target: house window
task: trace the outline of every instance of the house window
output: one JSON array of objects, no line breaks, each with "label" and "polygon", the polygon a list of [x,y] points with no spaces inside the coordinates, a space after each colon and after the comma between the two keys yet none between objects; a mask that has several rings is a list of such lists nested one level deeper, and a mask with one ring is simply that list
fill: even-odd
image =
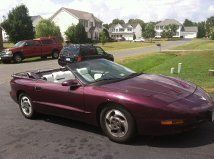
[{"label": "house window", "polygon": [[119,31],[122,32],[125,30],[122,28],[120,28]]},{"label": "house window", "polygon": [[90,22],[90,26],[92,27],[93,26],[93,22]]},{"label": "house window", "polygon": [[118,29],[116,29],[116,32],[118,32]]},{"label": "house window", "polygon": [[156,26],[156,30],[160,29],[159,28],[159,26]]},{"label": "house window", "polygon": [[132,31],[132,28],[129,28],[126,30],[131,31]]},{"label": "house window", "polygon": [[160,29],[163,29],[163,26],[160,26]]}]

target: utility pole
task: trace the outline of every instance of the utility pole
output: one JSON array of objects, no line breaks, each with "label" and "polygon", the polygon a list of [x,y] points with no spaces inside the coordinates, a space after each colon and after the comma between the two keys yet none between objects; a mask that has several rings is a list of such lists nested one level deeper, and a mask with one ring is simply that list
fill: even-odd
[{"label": "utility pole", "polygon": [[3,40],[2,37],[3,39],[2,34],[2,28],[0,26],[0,51],[4,50],[3,49]]}]

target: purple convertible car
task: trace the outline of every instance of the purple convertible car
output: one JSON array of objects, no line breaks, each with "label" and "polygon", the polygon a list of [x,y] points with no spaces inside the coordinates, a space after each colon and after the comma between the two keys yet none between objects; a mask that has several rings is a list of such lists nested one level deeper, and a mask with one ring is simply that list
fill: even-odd
[{"label": "purple convertible car", "polygon": [[213,122],[214,118],[214,104],[211,98],[205,91],[193,84],[176,78],[159,75],[154,75],[141,73],[137,73],[125,67],[110,61],[103,59],[87,60],[70,64],[63,68],[40,71],[32,71],[15,74],[10,82],[11,86],[10,96],[20,105],[20,109],[23,115],[27,118],[31,118],[35,117],[37,113],[50,114],[82,121],[93,125],[100,126],[105,134],[112,140],[116,142],[126,142],[133,138],[136,134],[143,134],[156,135],[176,133],[188,130],[195,127],[204,122]]}]

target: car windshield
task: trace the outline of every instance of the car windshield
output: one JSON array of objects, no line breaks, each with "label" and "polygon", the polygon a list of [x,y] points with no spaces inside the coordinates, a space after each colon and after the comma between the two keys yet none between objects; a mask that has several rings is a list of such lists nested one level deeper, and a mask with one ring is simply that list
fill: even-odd
[{"label": "car windshield", "polygon": [[24,41],[20,41],[13,46],[15,47],[21,47],[26,43]]},{"label": "car windshield", "polygon": [[114,81],[121,80],[138,75],[137,73],[123,66],[107,60],[103,59],[97,59],[93,60],[90,60],[74,63],[68,66],[72,71],[84,81],[88,83],[93,83],[103,81]]}]

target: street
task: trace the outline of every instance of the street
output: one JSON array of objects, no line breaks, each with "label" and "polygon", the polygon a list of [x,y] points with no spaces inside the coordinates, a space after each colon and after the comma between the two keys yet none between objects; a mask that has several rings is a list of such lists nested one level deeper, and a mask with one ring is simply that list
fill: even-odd
[{"label": "street", "polygon": [[[132,142],[128,144],[118,144],[111,141],[103,135],[101,129],[79,122],[52,116],[40,115],[36,120],[28,120],[23,117],[16,103],[10,98],[9,93],[10,89],[9,82],[11,78],[10,75],[14,73],[30,70],[59,67],[56,60],[50,60],[42,61],[41,60],[34,62],[26,62],[19,64],[0,64],[0,147],[0,159],[81,159],[89,158],[110,159],[130,159],[196,159],[213,159],[214,155],[213,151],[214,147],[214,125],[210,123],[204,124],[200,127],[189,132],[168,136],[142,136],[138,137]],[[118,51],[114,53],[117,60],[132,55],[137,55],[144,53],[153,52],[158,47],[149,47],[147,48],[139,48],[135,49]],[[164,49],[168,49],[185,43],[187,41],[167,42],[163,48]]]}]

